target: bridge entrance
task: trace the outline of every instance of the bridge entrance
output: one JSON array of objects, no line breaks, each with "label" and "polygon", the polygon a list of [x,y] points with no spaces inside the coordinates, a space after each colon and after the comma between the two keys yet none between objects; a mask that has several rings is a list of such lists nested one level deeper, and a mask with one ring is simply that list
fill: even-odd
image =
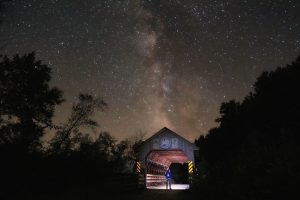
[{"label": "bridge entrance", "polygon": [[141,147],[138,155],[141,168],[141,173],[144,173],[145,179],[145,184],[148,189],[166,189],[166,181],[165,174],[168,168],[171,172],[171,183],[172,189],[189,189],[191,185],[195,166],[195,161],[194,154],[197,149],[195,145],[187,140],[176,133],[165,127],[144,142]]}]

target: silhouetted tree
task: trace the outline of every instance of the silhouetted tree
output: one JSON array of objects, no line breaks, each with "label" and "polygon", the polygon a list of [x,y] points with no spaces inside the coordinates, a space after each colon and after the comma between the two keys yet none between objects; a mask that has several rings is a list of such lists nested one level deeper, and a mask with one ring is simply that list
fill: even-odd
[{"label": "silhouetted tree", "polygon": [[95,142],[95,144],[98,148],[101,156],[102,157],[106,160],[109,161],[111,161],[113,156],[113,152],[116,144],[115,145],[116,141],[108,132],[102,132],[98,137]]},{"label": "silhouetted tree", "polygon": [[114,171],[119,173],[124,172],[127,170],[126,167],[127,162],[130,160],[129,154],[130,150],[130,144],[128,140],[123,140],[121,141],[115,145],[115,147],[113,150],[113,159]]},{"label": "silhouetted tree", "polygon": [[45,128],[52,128],[53,126],[52,119],[55,107],[63,101],[62,96],[62,91],[54,87],[50,87],[49,84],[51,77],[51,70],[47,65],[43,65],[40,61],[36,61],[34,52],[23,56],[16,55],[11,59],[5,56],[0,63],[0,145],[14,145],[22,150],[26,152],[34,150],[40,143],[39,139],[43,136]]},{"label": "silhouetted tree", "polygon": [[80,131],[81,128],[94,128],[98,126],[98,123],[91,118],[96,110],[100,110],[103,111],[108,105],[100,98],[95,98],[91,95],[85,94],[79,94],[79,102],[73,105],[71,115],[67,123],[60,127],[59,127],[57,132],[51,142],[51,148],[54,153],[60,153],[65,152],[72,149],[77,142],[82,136],[82,134]]},{"label": "silhouetted tree", "polygon": [[221,124],[216,128],[210,130],[208,135],[204,138],[200,138],[196,142],[200,149],[202,158],[207,161],[207,165],[208,176],[205,181],[208,186],[204,187],[214,195],[218,194],[224,198],[250,199],[283,198],[291,197],[299,192],[297,188],[300,182],[300,163],[298,158],[300,157],[300,138],[299,134],[300,128],[300,92],[299,88],[300,82],[300,56],[293,63],[283,68],[278,68],[274,71],[268,72],[263,72],[257,79],[254,85],[254,91],[247,96],[242,103],[232,101],[222,104],[220,110],[221,117],[217,121]]},{"label": "silhouetted tree", "polygon": [[[100,98],[96,98],[91,95],[79,94],[79,101],[73,105],[71,115],[66,123],[62,125],[55,125],[52,121],[55,106],[62,102],[62,92],[56,88],[49,86],[51,69],[35,59],[35,54],[31,53],[21,57],[17,55],[13,58],[3,57],[0,63],[0,164],[1,180],[0,199],[23,199],[30,195],[30,199],[39,199],[41,194],[49,193],[48,188],[52,188],[51,192],[59,196],[69,190],[74,191],[79,187],[83,190],[89,191],[91,187],[110,189],[108,182],[115,184],[115,178],[120,181],[124,172],[126,162],[133,157],[131,145],[137,145],[126,140],[119,142],[107,132],[100,132],[97,137],[92,137],[88,129],[94,130],[99,125],[92,117],[97,110],[103,111],[108,105]],[[40,139],[45,133],[47,128],[57,132],[50,142],[49,151],[35,151],[41,144]]]},{"label": "silhouetted tree", "polygon": [[128,139],[129,144],[129,148],[128,157],[129,157],[134,160],[136,160],[139,152],[139,150],[143,143],[145,139],[146,134],[147,133],[141,130],[138,130],[135,134]]}]

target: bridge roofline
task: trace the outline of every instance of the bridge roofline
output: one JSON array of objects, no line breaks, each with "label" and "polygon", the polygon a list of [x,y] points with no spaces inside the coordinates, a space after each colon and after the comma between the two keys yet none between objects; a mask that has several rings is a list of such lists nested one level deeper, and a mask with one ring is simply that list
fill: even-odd
[{"label": "bridge roofline", "polygon": [[147,143],[148,142],[155,137],[162,134],[167,131],[172,134],[178,137],[186,142],[190,145],[193,146],[194,150],[198,150],[199,148],[193,143],[191,143],[191,142],[180,135],[166,127],[164,127],[157,132],[144,141],[143,142],[143,143]]}]

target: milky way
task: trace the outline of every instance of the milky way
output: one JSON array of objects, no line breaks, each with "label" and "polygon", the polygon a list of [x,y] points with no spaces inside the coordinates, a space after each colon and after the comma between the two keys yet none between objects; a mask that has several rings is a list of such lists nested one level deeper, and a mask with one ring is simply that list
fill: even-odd
[{"label": "milky way", "polygon": [[103,98],[109,105],[109,109],[104,113],[97,113],[95,118],[101,126],[98,131],[104,130],[119,138],[125,138],[141,130],[150,135],[164,126],[168,127],[191,140],[207,133],[209,129],[217,125],[218,111],[221,103],[232,99],[241,100],[252,90],[252,85],[259,74],[265,70],[271,70],[290,62],[299,54],[300,44],[300,2],[296,0],[275,1],[271,0],[216,1],[208,0],[151,0],[83,0],[12,0],[6,4],[5,9],[2,13],[1,38],[1,54],[13,55],[17,53],[22,54],[35,51],[38,58],[53,69],[53,79],[51,84],[61,88],[67,101],[56,109],[55,123],[63,123],[69,114],[71,106],[79,93],[92,93]]}]

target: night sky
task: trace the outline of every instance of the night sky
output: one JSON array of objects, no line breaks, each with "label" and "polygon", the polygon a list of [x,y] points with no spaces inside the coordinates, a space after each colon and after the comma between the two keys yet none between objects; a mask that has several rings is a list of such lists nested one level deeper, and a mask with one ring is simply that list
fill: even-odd
[{"label": "night sky", "polygon": [[57,108],[55,121],[59,123],[65,121],[70,113],[71,103],[75,102],[79,93],[91,93],[104,99],[109,105],[109,109],[104,113],[97,113],[95,118],[101,126],[99,130],[107,131],[120,140],[140,130],[147,132],[148,136],[165,126],[191,140],[207,133],[209,129],[217,125],[214,120],[218,117],[220,103],[231,99],[242,100],[252,89],[252,85],[257,77],[262,71],[275,69],[293,61],[300,51],[300,0],[294,0],[185,0],[83,0],[14,0],[7,3],[2,18],[3,22],[0,29],[1,54],[13,55],[17,53],[22,54],[35,51],[38,58],[53,69],[53,78],[51,84],[63,90],[66,102]]}]

